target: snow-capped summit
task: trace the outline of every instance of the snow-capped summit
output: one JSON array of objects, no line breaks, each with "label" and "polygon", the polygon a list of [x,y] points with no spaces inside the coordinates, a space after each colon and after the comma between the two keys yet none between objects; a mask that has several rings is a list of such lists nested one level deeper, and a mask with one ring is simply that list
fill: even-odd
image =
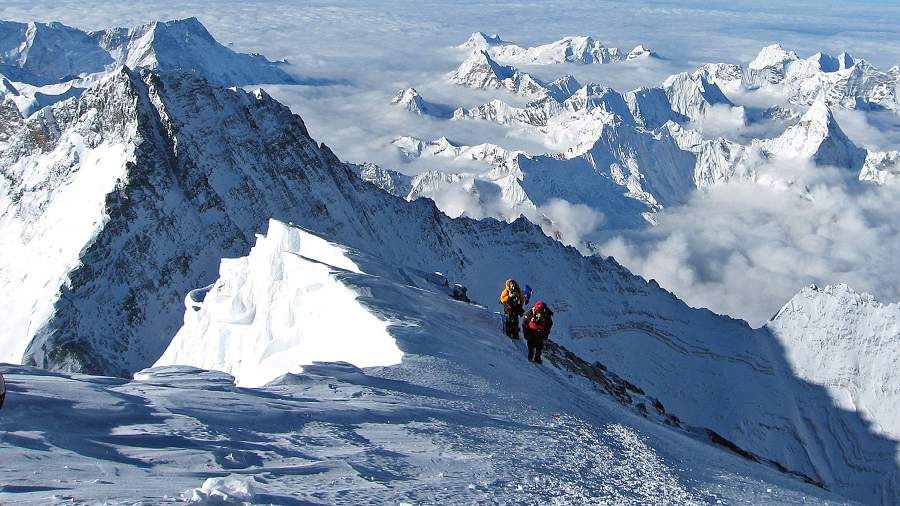
[{"label": "snow-capped summit", "polygon": [[553,42],[536,46],[526,47],[500,40],[498,36],[488,36],[480,32],[474,34],[460,47],[464,48],[489,51],[492,57],[504,63],[518,65],[545,65],[565,63],[586,64],[606,64],[654,56],[654,53],[643,45],[639,45],[627,53],[617,48],[607,47],[591,36],[568,36]]},{"label": "snow-capped summit", "polygon": [[626,56],[626,60],[633,60],[637,59],[650,58],[656,56],[656,53],[649,48],[643,45],[638,45],[631,50]]},{"label": "snow-capped summit", "polygon": [[521,72],[514,67],[497,63],[486,50],[477,50],[472,53],[457,69],[451,76],[451,81],[457,84],[477,89],[504,89],[531,98],[541,98],[549,95],[544,83],[525,73]]},{"label": "snow-capped summit", "polygon": [[237,53],[217,42],[196,17],[162,22],[154,22],[131,28],[123,28],[86,32],[58,23],[33,23],[0,22],[0,71],[14,80],[40,86],[112,70],[119,66],[190,70],[201,72],[212,82],[225,85],[242,85],[258,83],[291,83],[297,81],[276,64],[257,54]]},{"label": "snow-capped summit", "polygon": [[0,21],[0,72],[14,81],[20,81],[39,86],[72,79],[81,75],[104,71],[117,63],[113,57],[99,45],[93,35],[57,22],[45,23],[36,22],[22,23],[10,21]]},{"label": "snow-capped summit", "polygon": [[483,162],[493,165],[498,165],[505,162],[511,162],[521,152],[508,150],[498,145],[487,143],[472,146],[456,144],[444,136],[429,142],[412,136],[402,136],[393,140],[392,144],[398,149],[405,160],[410,160],[424,157],[449,159],[457,161],[476,161]]},{"label": "snow-capped summit", "polygon": [[825,53],[817,53],[803,60],[793,51],[788,51],[776,44],[763,49],[748,67],[745,75],[720,76],[716,82],[730,89],[745,85],[751,88],[769,88],[787,95],[791,102],[810,106],[822,93],[828,105],[851,109],[882,109],[897,110],[900,106],[897,87],[900,82],[900,71],[882,71],[862,59],[855,58],[845,51],[835,57]]},{"label": "snow-capped summit", "polygon": [[761,70],[768,67],[783,68],[784,64],[788,62],[799,60],[799,58],[794,51],[787,51],[779,44],[773,44],[762,48],[755,58],[749,63],[748,68],[752,70]]},{"label": "snow-capped summit", "polygon": [[118,62],[133,68],[145,67],[169,70],[190,69],[198,71],[213,83],[225,85],[239,85],[270,83],[291,83],[296,81],[277,64],[267,60],[263,55],[237,53],[219,43],[196,17],[162,22],[157,21],[132,28],[118,28],[90,33]]},{"label": "snow-capped summit", "polygon": [[491,46],[500,45],[505,43],[498,34],[491,35],[478,31],[480,32],[475,32],[463,43],[456,47],[461,49],[478,50],[483,50],[487,49]]},{"label": "snow-capped summit", "polygon": [[837,57],[831,55],[826,53],[819,52],[811,56],[808,61],[816,63],[820,71],[828,73],[835,72],[848,69],[855,64],[853,57],[846,52],[843,52]]},{"label": "snow-capped summit", "polygon": [[409,88],[398,90],[391,100],[391,104],[402,108],[408,112],[420,115],[435,116],[433,117],[447,118],[452,115],[452,110],[448,107],[426,101],[418,92],[415,88],[409,87]]},{"label": "snow-capped summit", "polygon": [[672,110],[694,120],[700,119],[714,106],[719,105],[727,107],[734,107],[733,103],[728,99],[717,85],[710,82],[702,75],[692,75],[685,72],[670,76],[663,82],[662,87],[671,105]]},{"label": "snow-capped summit", "polygon": [[415,88],[409,87],[409,88],[398,90],[394,97],[391,99],[391,104],[400,106],[411,112],[422,114],[423,104],[423,100]]},{"label": "snow-capped summit", "polygon": [[774,139],[758,141],[758,145],[770,156],[784,159],[797,158],[808,159],[820,165],[827,165],[856,170],[860,169],[866,157],[866,151],[853,143],[846,135],[840,127],[826,103],[824,97],[820,97],[808,109],[799,122]]}]

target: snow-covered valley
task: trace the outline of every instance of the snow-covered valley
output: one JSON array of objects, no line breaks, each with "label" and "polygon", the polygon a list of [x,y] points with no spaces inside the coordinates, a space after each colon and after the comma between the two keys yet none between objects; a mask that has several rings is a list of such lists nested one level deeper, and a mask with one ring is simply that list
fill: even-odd
[{"label": "snow-covered valley", "polygon": [[[896,116],[898,74],[847,54],[808,56],[767,45],[748,65],[706,64],[625,92],[569,74],[596,67],[620,68],[624,74],[667,64],[666,46],[640,41],[633,51],[616,49],[585,35],[511,42],[480,32],[443,50],[457,62],[399,84],[391,81],[370,109],[353,106],[354,114],[403,116],[404,125],[430,125],[430,132],[395,129],[383,147],[397,163],[347,156],[316,140],[299,110],[273,98],[354,86],[341,78],[309,77],[314,65],[274,62],[218,42],[197,18],[78,30],[58,23],[0,22],[0,363],[10,393],[0,413],[0,461],[0,504],[221,502],[274,504],[339,503],[729,504],[896,503],[900,497],[899,311],[890,299],[894,270],[879,261],[894,252],[897,151],[859,124]],[[496,296],[508,276],[529,284],[556,312],[543,365],[526,362],[524,344],[502,336]],[[740,278],[762,265],[778,272],[761,292]],[[792,240],[778,237],[808,227],[804,262],[792,261]],[[434,133],[447,130],[507,133],[468,143]],[[722,221],[745,224],[758,215],[764,226],[722,233]],[[768,232],[779,246],[742,249]]]}]

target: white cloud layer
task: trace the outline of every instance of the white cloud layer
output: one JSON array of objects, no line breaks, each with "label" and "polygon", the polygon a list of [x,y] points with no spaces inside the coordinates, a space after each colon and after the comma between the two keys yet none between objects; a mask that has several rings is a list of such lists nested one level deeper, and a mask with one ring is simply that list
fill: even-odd
[{"label": "white cloud layer", "polygon": [[634,271],[657,281],[691,304],[747,319],[753,325],[761,325],[804,285],[846,282],[857,290],[871,292],[884,301],[900,300],[900,265],[896,261],[900,252],[900,201],[896,197],[896,189],[859,183],[854,174],[831,168],[793,165],[768,167],[772,171],[783,174],[788,171],[798,180],[790,190],[779,190],[753,183],[736,183],[697,194],[687,205],[667,210],[658,216],[659,224],[643,233],[615,237],[604,244],[602,250]]}]

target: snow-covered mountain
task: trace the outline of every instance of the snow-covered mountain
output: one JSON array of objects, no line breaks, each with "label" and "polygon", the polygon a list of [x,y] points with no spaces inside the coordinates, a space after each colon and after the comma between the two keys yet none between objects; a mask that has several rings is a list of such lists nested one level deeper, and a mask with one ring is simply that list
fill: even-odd
[{"label": "snow-covered mountain", "polygon": [[870,152],[867,156],[860,173],[860,180],[883,184],[895,184],[900,183],[900,151],[890,151],[888,152]]},{"label": "snow-covered mountain", "polygon": [[411,113],[424,116],[432,116],[438,118],[447,118],[451,116],[453,111],[448,107],[426,101],[418,92],[415,88],[409,87],[409,88],[398,90],[391,100],[391,104],[401,108]]},{"label": "snow-covered mountain", "polygon": [[119,66],[190,70],[198,71],[215,83],[225,85],[242,85],[258,83],[291,83],[297,81],[276,64],[257,54],[245,54],[237,53],[218,43],[196,17],[162,22],[154,22],[134,27],[85,32],[59,23],[21,23],[0,20],[0,72],[12,81],[24,82],[37,86],[50,85],[95,73],[109,71]]},{"label": "snow-covered mountain", "polygon": [[588,36],[569,36],[550,43],[532,47],[523,47],[503,40],[497,35],[490,36],[482,32],[475,32],[459,48],[478,51],[487,51],[495,59],[505,63],[517,65],[546,65],[562,63],[591,64],[595,63],[603,64],[653,57],[655,53],[641,44],[627,53],[616,48],[608,48],[598,41]]},{"label": "snow-covered mountain", "polygon": [[522,96],[535,99],[546,97],[549,93],[545,83],[527,73],[520,71],[513,66],[503,65],[494,60],[486,50],[477,50],[472,52],[470,56],[464,60],[450,78],[453,83],[476,89],[503,89]]},{"label": "snow-covered mountain", "polygon": [[548,145],[561,146],[575,154],[580,154],[596,140],[604,125],[619,121],[649,129],[658,129],[667,122],[702,121],[714,107],[723,108],[745,120],[744,108],[734,106],[715,84],[709,83],[701,76],[684,73],[669,78],[659,88],[642,88],[623,93],[598,84],[589,84],[582,86],[568,76],[547,85],[547,90],[562,89],[567,91],[558,93],[548,92],[520,108],[496,99],[488,103],[470,109],[460,108],[453,112],[453,120],[474,119],[488,121],[508,126],[528,128],[537,127],[537,131],[548,139]]},{"label": "snow-covered mountain", "polygon": [[783,345],[793,369],[800,378],[825,387],[840,408],[858,412],[872,422],[874,430],[896,440],[900,438],[900,379],[895,372],[900,368],[900,304],[881,304],[870,295],[856,292],[843,283],[819,288],[814,285],[804,288],[781,309],[767,325]]},{"label": "snow-covered mountain", "polygon": [[423,158],[430,158],[460,161],[482,161],[490,165],[499,165],[505,163],[511,163],[521,151],[509,150],[495,144],[486,143],[472,146],[457,144],[444,137],[429,141],[409,136],[401,136],[392,141],[404,158],[408,160]]},{"label": "snow-covered mountain", "polygon": [[812,161],[820,165],[827,165],[859,171],[866,157],[866,150],[855,145],[841,129],[824,99],[820,98],[811,105],[797,125],[792,126],[779,136],[773,139],[757,141],[754,143],[769,157],[784,159],[798,158]]},{"label": "snow-covered mountain", "polygon": [[707,65],[700,70],[710,81],[732,90],[743,87],[752,89],[761,88],[780,92],[786,95],[789,101],[799,104],[812,105],[821,94],[828,106],[850,109],[898,110],[900,103],[897,87],[900,82],[900,67],[895,66],[886,71],[882,71],[864,60],[855,58],[845,52],[835,57],[821,52],[804,59],[799,57],[796,52],[786,50],[779,44],[765,47],[745,68],[735,65]]}]

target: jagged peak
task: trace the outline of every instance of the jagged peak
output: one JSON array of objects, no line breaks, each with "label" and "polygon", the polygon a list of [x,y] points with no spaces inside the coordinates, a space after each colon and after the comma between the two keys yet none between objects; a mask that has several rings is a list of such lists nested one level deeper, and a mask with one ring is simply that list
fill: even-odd
[{"label": "jagged peak", "polygon": [[391,101],[392,104],[399,104],[397,103],[405,104],[421,96],[414,87],[409,87],[407,88],[398,90],[394,96]]},{"label": "jagged peak", "polygon": [[482,49],[492,45],[499,45],[505,43],[497,33],[490,35],[481,31],[473,33],[464,43],[456,47],[463,48]]},{"label": "jagged peak", "polygon": [[770,66],[780,64],[785,62],[798,60],[799,58],[795,52],[785,50],[780,44],[776,43],[765,47],[759,52],[753,61],[749,65],[749,69],[758,70]]},{"label": "jagged peak", "polygon": [[433,141],[432,144],[437,145],[443,147],[450,147],[454,148],[456,147],[460,147],[460,145],[451,141],[445,136],[441,136]]},{"label": "jagged peak", "polygon": [[628,60],[643,58],[648,58],[655,57],[656,53],[651,49],[642,44],[641,44],[634,47],[628,54],[626,58]]},{"label": "jagged peak", "polygon": [[[845,311],[852,311],[861,306],[867,306],[876,310],[892,304],[886,304],[879,301],[872,294],[855,290],[845,282],[839,282],[821,287],[816,284],[811,284],[804,287],[793,296],[779,311],[772,319],[777,319],[790,309],[802,305],[807,301],[821,301],[828,300],[841,301],[840,308]],[[892,305],[900,306],[897,302]]]}]

